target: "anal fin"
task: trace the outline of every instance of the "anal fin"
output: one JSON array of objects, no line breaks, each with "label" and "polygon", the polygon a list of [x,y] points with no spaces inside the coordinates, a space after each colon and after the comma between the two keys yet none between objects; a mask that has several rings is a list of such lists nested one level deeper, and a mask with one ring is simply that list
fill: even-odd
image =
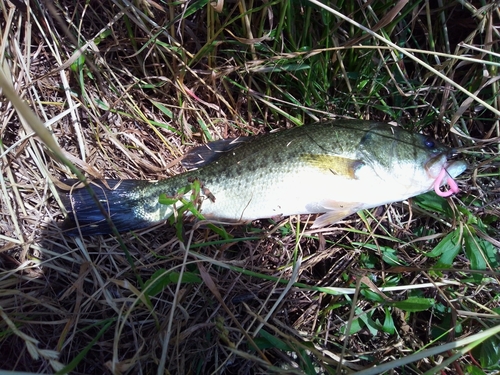
[{"label": "anal fin", "polygon": [[358,211],[362,208],[362,204],[358,202],[342,202],[331,200],[325,200],[320,202],[322,207],[325,209],[325,213],[317,217],[312,226],[312,228],[317,228],[322,227],[333,224]]}]

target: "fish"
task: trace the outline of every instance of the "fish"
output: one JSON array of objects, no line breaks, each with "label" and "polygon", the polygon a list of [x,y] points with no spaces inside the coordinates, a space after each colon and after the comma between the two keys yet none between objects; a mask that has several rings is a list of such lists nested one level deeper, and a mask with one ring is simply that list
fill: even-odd
[{"label": "fish", "polygon": [[[207,220],[225,224],[247,223],[257,219],[280,218],[298,214],[319,214],[310,228],[318,228],[333,224],[361,210],[400,201],[433,190],[439,195],[448,196],[459,192],[455,178],[466,170],[468,164],[462,160],[452,160],[455,151],[430,137],[405,130],[401,127],[381,122],[362,120],[335,120],[304,125],[263,135],[216,141],[189,151],[183,161],[189,170],[167,179],[156,181],[124,179],[93,180],[85,188],[78,180],[70,179],[62,181],[71,188],[60,196],[68,214],[62,226],[64,233],[72,236],[109,234],[113,232],[105,216],[111,219],[118,232],[136,231],[164,221],[179,211],[183,201],[196,202],[199,213]],[[189,187],[196,181],[200,185],[199,191]],[[90,193],[89,187],[100,203],[100,208]],[[160,197],[168,197],[167,204],[160,203]]]}]

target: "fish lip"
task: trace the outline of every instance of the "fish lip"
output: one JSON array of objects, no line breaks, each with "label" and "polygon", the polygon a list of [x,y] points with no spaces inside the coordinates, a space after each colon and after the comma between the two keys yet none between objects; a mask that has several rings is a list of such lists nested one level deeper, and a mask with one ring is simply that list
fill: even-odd
[{"label": "fish lip", "polygon": [[424,166],[425,169],[428,176],[433,179],[437,178],[443,167],[445,167],[448,162],[447,153],[440,153],[438,154],[433,156],[428,159]]},{"label": "fish lip", "polygon": [[463,160],[450,160],[460,154],[459,149],[455,148],[449,148],[446,154],[446,161],[443,166],[443,167],[451,178],[455,178],[462,173],[468,168],[468,164]]},{"label": "fish lip", "polygon": [[468,164],[463,160],[447,160],[445,164],[444,163],[444,168],[447,172],[450,177],[454,178],[458,176],[464,172],[468,167]]},{"label": "fish lip", "polygon": [[424,166],[427,173],[429,177],[433,179],[437,178],[439,174],[442,171],[443,167],[451,178],[454,178],[461,174],[468,168],[468,164],[462,160],[451,160],[449,159],[456,150],[452,149],[445,153],[441,153],[434,156],[429,159]]}]

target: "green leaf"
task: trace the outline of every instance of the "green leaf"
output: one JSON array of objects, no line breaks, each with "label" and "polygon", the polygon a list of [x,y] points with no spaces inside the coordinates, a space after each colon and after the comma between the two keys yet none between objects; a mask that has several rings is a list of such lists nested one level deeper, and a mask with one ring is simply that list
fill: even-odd
[{"label": "green leaf", "polygon": [[382,296],[377,293],[374,292],[367,287],[363,287],[362,291],[361,289],[361,294],[370,300],[379,303],[383,303],[385,300]]},{"label": "green leaf", "polygon": [[[363,321],[359,318],[354,318],[351,324],[349,333],[347,334],[352,335],[358,333],[364,326]],[[345,325],[340,328],[340,332],[345,335],[346,334],[347,324],[347,322]]]},{"label": "green leaf", "polygon": [[500,340],[493,336],[481,344],[480,353],[480,361],[483,369],[500,370]]},{"label": "green leaf", "polygon": [[[499,256],[498,249],[490,242],[482,238],[478,237],[476,233],[478,229],[468,226],[469,232],[465,236],[465,249],[471,263],[472,269],[485,269],[489,267],[497,269],[499,266]],[[485,267],[483,268],[473,268],[476,267]]]},{"label": "green leaf", "polygon": [[431,327],[431,337],[436,340],[442,341],[446,341],[449,336],[450,330],[454,331],[456,336],[460,336],[463,332],[463,326],[459,321],[455,321],[451,313],[451,309],[447,307],[443,313],[438,311],[441,304],[436,304],[433,310],[436,314],[436,320],[433,320],[433,323]]},{"label": "green leaf", "polygon": [[476,366],[471,365],[467,365],[465,368],[465,373],[471,375],[486,375],[486,373]]},{"label": "green leaf", "polygon": [[151,101],[152,104],[164,114],[168,117],[171,118],[173,118],[174,117],[173,112],[164,105],[162,103],[154,101]]},{"label": "green leaf", "polygon": [[483,256],[482,240],[475,235],[474,236],[474,231],[469,228],[468,232],[464,233],[464,239],[465,251],[469,260],[471,264],[471,268],[475,270],[485,270],[487,267],[485,256]]},{"label": "green leaf", "polygon": [[380,262],[380,260],[371,253],[367,252],[362,252],[360,255],[360,262],[363,268],[367,268],[372,269],[376,267]]},{"label": "green leaf", "polygon": [[390,310],[387,307],[385,310],[385,319],[382,328],[383,331],[389,334],[394,334],[396,331],[394,321],[391,314]]},{"label": "green leaf", "polygon": [[316,372],[315,367],[311,359],[311,355],[304,349],[299,349],[301,350],[297,350],[300,354],[301,357],[303,361],[303,364],[301,364],[300,368],[304,370],[305,374],[317,374],[317,370]]},{"label": "green leaf", "polygon": [[[145,282],[144,287],[145,293],[149,296],[155,296],[163,291],[168,285],[172,284],[176,284],[179,280],[180,276],[180,272],[172,272],[165,269],[159,269]],[[196,274],[189,272],[184,272],[182,276],[182,283],[201,283],[202,281],[200,277]]]},{"label": "green leaf", "polygon": [[[198,274],[190,272],[185,272],[182,274],[182,278],[181,282],[184,283],[200,283],[203,281],[202,280]],[[172,283],[176,283],[179,281],[180,273],[176,272],[170,272],[169,274],[169,278]]]},{"label": "green leaf", "polygon": [[377,252],[379,251],[381,252],[383,261],[392,266],[404,265],[405,263],[401,261],[398,257],[398,252],[394,248],[387,246],[379,246],[372,244],[358,244],[361,246]]},{"label": "green leaf", "polygon": [[477,347],[472,350],[471,355],[479,361],[481,365],[482,370],[486,370],[486,373],[497,373],[500,369],[500,340],[497,336],[492,336],[484,341]]},{"label": "green leaf", "polygon": [[416,197],[412,198],[413,202],[414,202],[420,207],[425,210],[440,213],[450,218],[454,217],[453,211],[449,204],[447,200],[439,196],[433,192],[428,192],[428,193],[420,195]]},{"label": "green leaf", "polygon": [[376,322],[372,319],[373,313],[375,311],[372,311],[367,313],[363,313],[359,318],[365,325],[373,336],[376,336],[381,329],[382,331],[382,325]]},{"label": "green leaf", "polygon": [[424,311],[430,309],[435,303],[434,299],[429,298],[413,297],[409,297],[408,299],[403,301],[389,302],[388,304],[391,306],[396,307],[404,311],[409,312],[415,312]]},{"label": "green leaf", "polygon": [[144,290],[147,295],[151,296],[155,296],[164,290],[166,286],[170,285],[170,280],[166,277],[165,277],[168,271],[164,269],[159,269],[145,282],[144,286]]},{"label": "green leaf", "polygon": [[[267,347],[261,347],[259,346],[260,349],[270,348],[270,347],[279,349],[283,351],[292,351],[292,349],[284,342],[280,339],[266,331],[262,329],[259,332],[259,334],[264,341],[265,342],[261,342]],[[267,345],[263,343],[267,342]]]},{"label": "green leaf", "polygon": [[74,72],[77,73],[81,71],[84,68],[86,59],[84,53],[80,53],[82,54],[70,65],[70,69]]},{"label": "green leaf", "polygon": [[388,265],[395,266],[406,265],[406,262],[402,262],[398,257],[398,251],[391,247],[385,246],[381,246],[380,249],[382,253],[382,258]]},{"label": "green leaf", "polygon": [[158,201],[160,204],[167,205],[171,205],[175,204],[179,199],[177,198],[169,197],[165,194],[163,193],[161,194],[160,195]]},{"label": "green leaf", "polygon": [[94,43],[97,45],[103,40],[105,39],[112,34],[110,29],[106,29],[108,30],[105,30],[98,36],[94,39]]},{"label": "green leaf", "polygon": [[459,227],[446,236],[436,245],[432,251],[426,254],[429,257],[434,257],[441,256],[437,263],[435,267],[438,268],[449,268],[452,264],[455,258],[461,250],[461,232]]}]

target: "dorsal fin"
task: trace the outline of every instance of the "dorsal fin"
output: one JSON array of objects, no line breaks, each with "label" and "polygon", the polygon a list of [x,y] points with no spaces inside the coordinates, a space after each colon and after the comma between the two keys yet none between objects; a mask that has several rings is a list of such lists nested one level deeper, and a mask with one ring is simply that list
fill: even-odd
[{"label": "dorsal fin", "polygon": [[189,169],[199,168],[211,163],[216,160],[225,153],[237,147],[253,138],[254,137],[249,136],[247,137],[242,137],[213,141],[201,146],[194,147],[188,151],[181,162],[183,166]]}]

